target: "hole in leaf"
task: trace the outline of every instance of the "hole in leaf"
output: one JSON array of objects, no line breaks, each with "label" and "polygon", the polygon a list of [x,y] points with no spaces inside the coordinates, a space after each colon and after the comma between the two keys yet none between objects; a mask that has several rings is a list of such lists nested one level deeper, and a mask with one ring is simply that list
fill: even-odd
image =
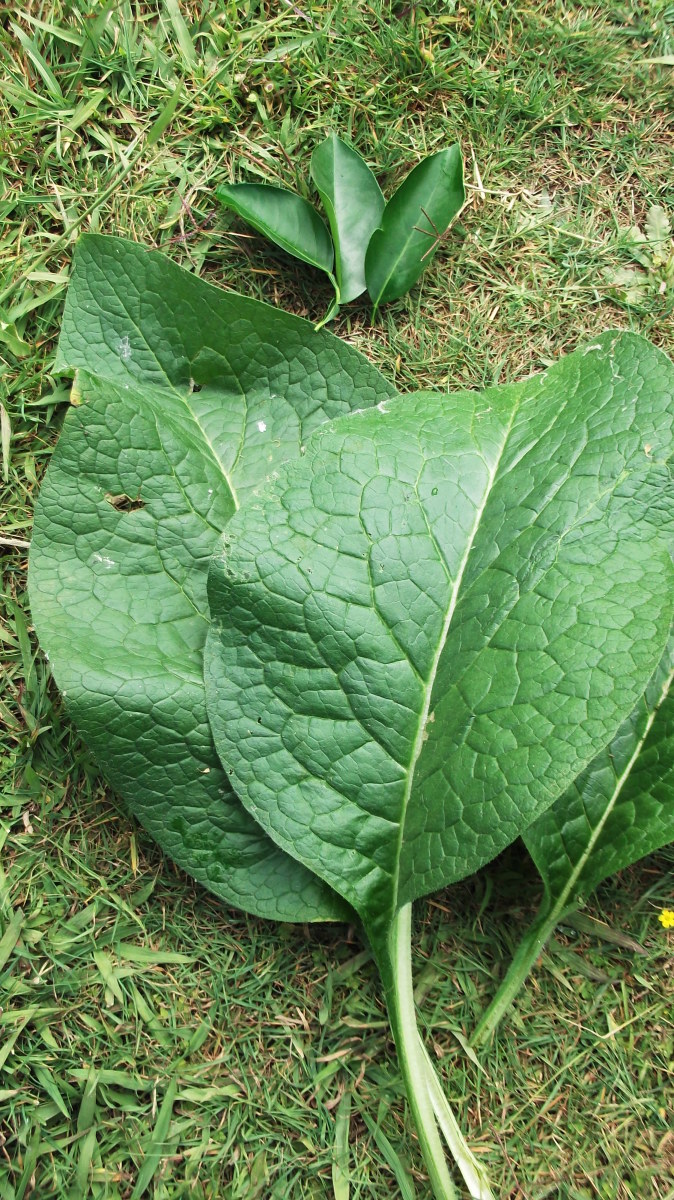
[{"label": "hole in leaf", "polygon": [[114,495],[107,492],[105,499],[116,511],[125,512],[131,512],[136,511],[145,507],[145,502],[138,496],[134,498],[130,497],[126,494]]},{"label": "hole in leaf", "polygon": [[203,385],[197,383],[192,379],[190,379],[190,393],[196,393],[201,391]]}]

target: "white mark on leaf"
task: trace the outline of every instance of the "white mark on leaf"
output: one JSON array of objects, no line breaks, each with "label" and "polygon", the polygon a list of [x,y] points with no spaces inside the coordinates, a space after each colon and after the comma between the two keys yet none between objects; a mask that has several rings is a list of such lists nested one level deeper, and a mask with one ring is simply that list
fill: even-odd
[{"label": "white mark on leaf", "polygon": [[101,564],[107,569],[115,566],[115,561],[98,553],[93,554],[93,561]]},{"label": "white mark on leaf", "polygon": [[257,425],[258,431],[262,433],[266,431],[267,427],[266,422],[262,420],[258,420]]},{"label": "white mark on leaf", "polygon": [[131,349],[129,336],[127,335],[120,339],[118,348],[120,357],[125,361],[128,361],[131,357]]}]

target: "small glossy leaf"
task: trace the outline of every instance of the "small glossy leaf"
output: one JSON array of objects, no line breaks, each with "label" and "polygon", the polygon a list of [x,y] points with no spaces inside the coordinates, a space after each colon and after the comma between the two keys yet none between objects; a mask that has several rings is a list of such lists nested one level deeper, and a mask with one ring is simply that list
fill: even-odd
[{"label": "small glossy leaf", "polygon": [[327,917],[338,910],[326,890],[266,838],[236,799],[214,750],[205,708],[201,660],[207,625],[206,576],[211,551],[233,510],[286,458],[299,455],[303,441],[325,418],[376,402],[394,390],[363,358],[344,343],[283,312],[208,285],[159,254],[123,239],[89,236],[78,242],[58,353],[57,370],[80,369],[66,423],[40,492],[30,559],[30,597],[37,630],[71,714],[109,780],[164,849],[194,877],[229,902],[256,913],[288,920]]},{"label": "small glossy leaf", "polygon": [[295,193],[275,186],[242,183],[218,186],[215,193],[221,202],[240,216],[255,229],[263,234],[288,253],[331,275],[334,262],[334,253],[331,238],[323,221],[312,205]]},{"label": "small glossy leaf", "polygon": [[360,912],[381,966],[396,913],[415,898],[471,873],[515,838],[556,799],[615,734],[642,694],[666,644],[672,616],[674,573],[670,556],[674,497],[669,467],[674,419],[674,367],[664,354],[632,334],[610,334],[561,361],[542,376],[484,393],[407,396],[326,426],[309,441],[304,458],[283,467],[271,489],[233,517],[211,569],[208,588],[213,623],[205,651],[207,703],[216,745],[244,804],[274,839],[343,895]]},{"label": "small glossy leaf", "polygon": [[460,147],[456,144],[427,158],[415,167],[385,207],[381,226],[372,236],[366,253],[365,270],[368,291],[373,301],[375,311],[381,304],[399,298],[412,287],[435,254],[441,237],[464,204],[463,168]]},{"label": "small glossy leaf", "polygon": [[314,152],[311,161],[311,173],[328,216],[335,249],[335,270],[341,303],[345,304],[362,294],[366,290],[365,271],[365,254],[372,235],[379,225],[385,206],[385,201],[375,177],[360,155],[332,133]]},{"label": "small glossy leaf", "polygon": [[674,636],[644,694],[609,746],[603,750],[556,803],[524,833],[524,840],[542,878],[546,895],[546,907],[555,914],[554,923],[583,897],[587,897],[604,879],[674,840],[674,696],[671,691],[674,674]]}]

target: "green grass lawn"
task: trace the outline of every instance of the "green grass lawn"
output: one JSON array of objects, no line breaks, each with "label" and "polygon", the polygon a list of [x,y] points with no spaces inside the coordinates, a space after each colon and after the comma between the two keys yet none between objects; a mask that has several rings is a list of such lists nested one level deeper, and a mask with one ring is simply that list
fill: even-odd
[{"label": "green grass lawn", "polygon": [[[389,192],[417,159],[460,138],[466,162],[469,203],[418,286],[371,323],[365,299],[343,310],[334,326],[402,389],[471,387],[523,377],[606,327],[635,328],[674,353],[674,251],[636,263],[633,227],[659,205],[674,219],[674,3],[552,0],[404,3],[158,3],[36,2],[0,8],[0,548],[3,563],[2,688],[0,699],[0,1196],[4,1200],[263,1200],[429,1198],[372,964],[354,929],[276,927],[226,909],[176,871],[106,789],[68,722],[33,637],[24,586],[32,506],[68,403],[68,382],[50,373],[73,245],[81,229],[121,233],[160,248],[210,280],[318,320],[329,305],[330,287],[320,275],[288,258],[217,207],[213,187],[229,179],[265,180],[304,190],[312,148],[332,129],[353,142]],[[594,927],[561,928],[490,1049],[478,1061],[465,1045],[538,901],[535,874],[518,844],[478,876],[418,905],[415,965],[422,1019],[469,1142],[490,1169],[496,1196],[521,1200],[633,1200],[674,1198],[674,937],[657,922],[661,907],[674,907],[670,849],[608,882],[584,910],[627,943],[606,942]]]}]

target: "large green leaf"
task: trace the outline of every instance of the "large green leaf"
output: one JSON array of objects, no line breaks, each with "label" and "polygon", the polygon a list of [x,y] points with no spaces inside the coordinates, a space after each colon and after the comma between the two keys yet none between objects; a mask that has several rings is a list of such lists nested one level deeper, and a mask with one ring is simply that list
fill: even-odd
[{"label": "large green leaf", "polygon": [[174,860],[220,896],[249,911],[288,920],[326,918],[340,911],[327,890],[266,838],[235,798],[215,753],[206,717],[201,654],[207,627],[206,574],[210,553],[232,512],[283,460],[298,455],[304,439],[327,417],[375,403],[394,390],[357,352],[300,319],[209,285],[157,253],[122,239],[88,236],[78,242],[58,353],[58,370],[79,369],[71,408],[40,493],[30,560],[30,597],[38,634],[77,726],[115,788]]},{"label": "large green leaf", "polygon": [[612,740],[553,805],[524,832],[523,837],[543,880],[544,893],[538,913],[523,935],[508,970],[493,1000],[481,1017],[472,1039],[475,1045],[486,1043],[518,992],[556,925],[608,876],[674,840],[674,699],[670,691],[674,674],[674,634],[637,705]]},{"label": "large green leaf", "polygon": [[522,384],[471,394],[409,396],[329,425],[315,435],[301,460],[283,468],[271,489],[232,518],[210,572],[209,596],[213,621],[205,654],[208,711],[218,750],[245,805],[274,839],[328,882],[359,911],[375,946],[384,947],[397,911],[415,898],[472,872],[508,844],[548,807],[611,738],[643,692],[666,643],[674,600],[669,542],[674,516],[669,460],[674,419],[674,367],[663,354],[635,335],[613,333]]},{"label": "large green leaf", "polygon": [[463,168],[460,147],[456,144],[425,159],[415,167],[385,207],[380,228],[373,233],[365,257],[365,272],[368,290],[376,310],[381,304],[399,298],[412,287],[435,254],[440,238],[464,204]]},{"label": "large green leaf", "polygon": [[220,185],[215,191],[219,200],[288,253],[330,274],[334,263],[334,250],[328,231],[323,221],[312,205],[295,193],[288,190],[269,185],[245,184]]},{"label": "large green leaf", "polygon": [[365,269],[365,254],[372,235],[379,225],[385,206],[385,201],[375,177],[360,155],[333,134],[315,149],[311,161],[311,173],[328,215],[335,251],[335,267],[340,303],[348,303],[366,290]]}]

